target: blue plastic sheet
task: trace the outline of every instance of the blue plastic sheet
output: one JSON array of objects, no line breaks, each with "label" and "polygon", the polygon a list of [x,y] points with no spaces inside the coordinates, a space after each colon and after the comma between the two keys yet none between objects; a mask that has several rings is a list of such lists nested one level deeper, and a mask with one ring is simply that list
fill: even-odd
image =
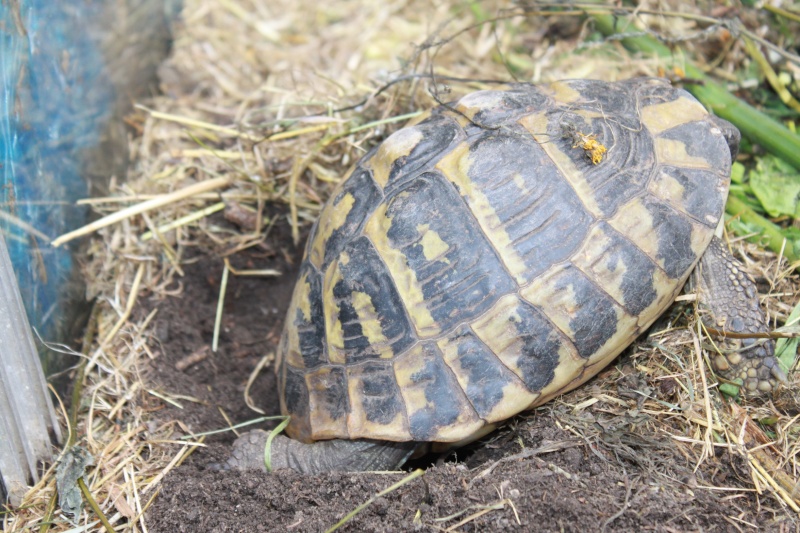
[{"label": "blue plastic sheet", "polygon": [[[0,105],[0,230],[4,234],[32,326],[47,340],[62,341],[82,295],[75,259],[76,247],[51,248],[49,240],[84,224],[87,212],[75,202],[88,196],[94,177],[87,172],[109,149],[108,124],[121,124],[120,110],[129,108],[131,98],[141,94],[142,80],[152,86],[155,63],[119,64],[146,55],[136,48],[147,47],[160,62],[167,50],[167,38],[154,36],[154,30],[165,26],[178,10],[177,2],[138,0],[105,1],[99,0],[19,0],[0,3],[0,82],[3,96]],[[120,107],[120,94],[127,101]]]},{"label": "blue plastic sheet", "polygon": [[16,5],[6,3],[0,19],[5,30],[0,43],[0,81],[3,93],[0,144],[2,163],[0,170],[0,198],[4,215],[0,221],[31,322],[45,339],[59,338],[59,323],[70,304],[67,292],[73,283],[74,263],[71,249],[50,247],[48,240],[83,223],[87,213],[74,202],[87,195],[88,186],[81,173],[79,153],[98,142],[99,133],[110,116],[113,102],[113,90],[104,73],[104,59],[91,32],[81,30],[91,24],[92,2],[54,2],[50,0],[29,0]]}]

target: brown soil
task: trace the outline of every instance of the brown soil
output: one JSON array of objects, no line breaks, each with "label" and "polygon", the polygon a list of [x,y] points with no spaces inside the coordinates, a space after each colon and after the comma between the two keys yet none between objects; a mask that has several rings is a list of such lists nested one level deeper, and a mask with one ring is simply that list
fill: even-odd
[{"label": "brown soil", "polygon": [[[695,461],[685,456],[669,437],[657,434],[632,399],[628,410],[600,401],[576,414],[573,404],[590,397],[591,384],[528,415],[519,417],[483,441],[453,453],[416,462],[415,467],[427,467],[425,475],[375,500],[339,531],[630,531],[743,531],[758,527],[774,531],[797,531],[798,523],[775,499],[753,493],[747,467],[725,451],[705,461],[695,473]],[[284,274],[276,279],[230,277],[219,351],[181,372],[175,364],[210,345],[223,261],[201,253],[186,263],[183,295],[160,303],[158,333],[163,347],[146,378],[154,389],[178,399],[182,410],[165,403],[159,413],[162,420],[180,419],[192,433],[227,427],[223,412],[236,424],[259,416],[246,407],[243,394],[249,374],[264,355],[274,350],[292,288],[298,256],[288,236],[288,228],[277,227],[270,241],[283,247],[231,257],[234,268],[279,268]],[[209,437],[205,444],[165,478],[159,494],[147,512],[148,529],[154,532],[203,531],[325,531],[365,501],[403,478],[406,473],[336,473],[310,477],[283,470],[272,474],[214,470],[209,466],[223,461],[234,434],[225,433]],[[255,401],[268,414],[278,414],[277,399],[271,367],[261,372],[250,392]],[[608,373],[624,374],[636,352],[630,349]]]}]

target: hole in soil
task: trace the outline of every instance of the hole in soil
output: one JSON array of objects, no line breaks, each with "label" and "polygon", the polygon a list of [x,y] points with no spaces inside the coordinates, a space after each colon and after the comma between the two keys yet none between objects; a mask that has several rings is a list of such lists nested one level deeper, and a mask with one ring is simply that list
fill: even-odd
[{"label": "hole in soil", "polygon": [[403,470],[410,471],[417,469],[427,469],[434,466],[440,466],[444,464],[462,464],[468,462],[471,457],[475,455],[476,451],[484,445],[479,441],[466,446],[437,453],[432,452],[408,461],[402,466]]}]

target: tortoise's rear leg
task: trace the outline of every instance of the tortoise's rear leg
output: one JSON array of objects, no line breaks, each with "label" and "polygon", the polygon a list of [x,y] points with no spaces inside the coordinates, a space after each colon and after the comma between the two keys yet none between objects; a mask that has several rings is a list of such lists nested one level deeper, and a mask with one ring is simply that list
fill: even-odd
[{"label": "tortoise's rear leg", "polygon": [[[271,446],[271,466],[273,470],[290,468],[302,473],[312,474],[333,471],[373,471],[396,470],[407,460],[418,445],[414,442],[393,442],[370,440],[335,440],[323,441],[306,444],[278,434],[273,440]],[[264,460],[265,447],[268,433],[261,430],[245,433],[235,441],[228,466],[239,470],[256,469],[266,471]]]},{"label": "tortoise's rear leg", "polygon": [[[755,282],[745,271],[744,266],[731,255],[723,242],[714,237],[694,272],[693,281],[698,292],[698,303],[704,323],[718,330],[737,333],[769,333],[767,320],[759,304]],[[774,356],[775,345],[771,339],[748,339],[733,339],[734,350],[726,349],[724,354],[715,354],[712,358],[712,363],[716,371],[729,380],[742,379],[746,389],[751,392],[768,392],[775,389],[779,382],[786,383],[786,377]]]}]

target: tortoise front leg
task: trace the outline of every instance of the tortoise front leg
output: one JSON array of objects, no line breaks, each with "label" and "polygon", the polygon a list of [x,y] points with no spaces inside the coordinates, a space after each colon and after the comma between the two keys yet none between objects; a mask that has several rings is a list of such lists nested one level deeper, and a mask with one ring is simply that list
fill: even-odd
[{"label": "tortoise front leg", "polygon": [[[708,327],[735,333],[767,333],[769,329],[766,317],[760,306],[754,280],[747,274],[743,265],[732,256],[723,242],[714,236],[693,274],[693,282],[697,290],[699,307],[703,321]],[[775,345],[771,339],[733,339],[734,350],[728,350],[726,345],[725,353],[712,355],[712,363],[716,371],[729,380],[741,379],[749,392],[768,392],[775,389],[779,382],[786,383],[786,377],[774,356]]]},{"label": "tortoise front leg", "polygon": [[[355,440],[351,441],[338,439],[305,444],[278,434],[273,440],[271,446],[271,465],[273,470],[291,468],[301,473],[312,474],[334,471],[373,471],[396,470],[405,462],[417,447],[416,442],[394,442],[367,440]],[[227,462],[229,467],[242,470],[259,469],[265,472],[264,453],[268,433],[262,430],[255,430],[244,434],[235,441],[231,455]]]}]

